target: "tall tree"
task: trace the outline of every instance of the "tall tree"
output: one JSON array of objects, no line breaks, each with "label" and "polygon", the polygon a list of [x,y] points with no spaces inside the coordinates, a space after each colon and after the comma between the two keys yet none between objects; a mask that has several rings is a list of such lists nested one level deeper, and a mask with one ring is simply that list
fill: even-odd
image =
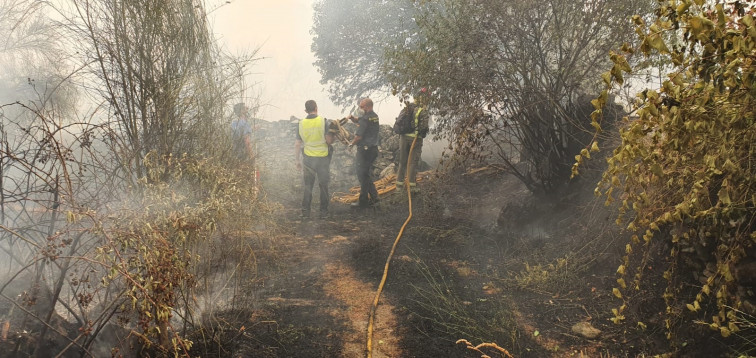
[{"label": "tall tree", "polygon": [[[0,0],[0,88],[13,83],[10,102],[0,101],[0,253],[4,258],[0,298],[24,308],[8,314],[25,317],[17,329],[34,333],[35,340],[18,340],[12,357],[34,348],[35,356],[74,355],[98,356],[92,351],[103,331],[134,318],[129,328],[140,327],[144,343],[159,343],[164,355],[188,351],[189,345],[169,323],[182,302],[184,312],[191,312],[190,296],[199,276],[197,253],[209,242],[221,220],[237,215],[246,225],[258,215],[256,188],[248,184],[248,173],[224,163],[227,121],[231,98],[236,103],[245,85],[239,80],[252,56],[234,60],[223,56],[213,42],[202,1],[183,0],[155,1],[79,0],[44,2],[29,0]],[[52,329],[61,309],[67,310],[66,330]],[[43,10],[55,10],[56,28]],[[54,336],[67,341],[63,346],[56,346]],[[81,94],[81,102],[63,101]],[[52,63],[51,71],[36,70]],[[20,298],[10,292],[28,292]]]},{"label": "tall tree", "polygon": [[[127,170],[132,171],[133,177],[143,177],[144,171],[143,159],[149,151],[164,155],[201,151],[213,147],[213,136],[225,132],[218,129],[219,121],[230,108],[229,100],[237,95],[234,81],[240,77],[229,76],[227,62],[215,46],[203,7],[190,0],[72,0],[75,10],[71,19],[85,40],[81,41],[80,52],[87,54],[96,86],[115,120],[117,136],[122,139],[116,152],[122,154],[121,160]],[[196,145],[199,137],[203,138],[203,145]]]},{"label": "tall tree", "polygon": [[387,94],[390,85],[384,69],[387,51],[400,48],[413,41],[418,34],[414,17],[420,7],[415,1],[405,0],[390,1],[348,0],[320,0],[315,5],[315,16],[312,31],[314,36],[312,50],[317,58],[315,63],[321,74],[321,83],[328,84],[331,97],[335,103],[352,104],[362,95],[374,93],[380,98],[380,90]]},{"label": "tall tree", "polygon": [[433,95],[430,108],[438,114],[436,131],[449,138],[457,152],[466,155],[495,157],[534,191],[547,192],[554,190],[567,179],[572,158],[589,139],[580,119],[587,117],[591,110],[586,94],[597,87],[597,76],[609,63],[604,54],[610,49],[617,47],[632,34],[630,16],[650,7],[650,1],[640,0],[621,2],[602,0],[503,1],[485,0],[442,0],[426,2],[417,21],[422,37],[413,45],[391,51],[387,67],[390,80],[400,89],[412,89],[420,85],[429,87]]}]

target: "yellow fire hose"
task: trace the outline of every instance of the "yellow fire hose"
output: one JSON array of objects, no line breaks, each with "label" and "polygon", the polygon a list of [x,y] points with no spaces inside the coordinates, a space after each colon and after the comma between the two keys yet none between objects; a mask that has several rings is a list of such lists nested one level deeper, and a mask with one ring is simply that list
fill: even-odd
[{"label": "yellow fire hose", "polygon": [[401,237],[407,225],[412,217],[412,200],[409,182],[409,165],[412,160],[412,155],[417,137],[415,137],[410,148],[404,181],[407,192],[409,207],[409,214],[398,234],[386,262],[382,278],[377,290],[374,300],[373,305],[370,310],[370,316],[367,328],[367,357],[372,358],[372,341],[374,321],[380,296],[386,280],[390,262]]}]

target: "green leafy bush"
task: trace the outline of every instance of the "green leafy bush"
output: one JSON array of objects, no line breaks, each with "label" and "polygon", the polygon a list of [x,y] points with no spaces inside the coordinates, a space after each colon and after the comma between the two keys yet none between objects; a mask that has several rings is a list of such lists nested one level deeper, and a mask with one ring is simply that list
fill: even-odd
[{"label": "green leafy bush", "polygon": [[[610,53],[615,66],[602,76],[608,88],[592,102],[597,110],[591,116],[597,136],[601,131],[602,108],[606,105],[613,86],[624,84],[623,74],[633,72],[625,58],[637,51],[647,56],[659,56],[668,60],[671,69],[659,88],[643,90],[637,94],[636,117],[626,118],[620,132],[621,142],[608,159],[608,167],[595,192],[605,195],[608,204],[618,199],[619,211],[618,223],[633,233],[623,264],[618,269],[619,277],[613,294],[625,300],[629,290],[641,290],[644,267],[652,240],[669,240],[669,264],[664,274],[669,284],[664,294],[668,316],[666,324],[670,339],[676,317],[689,310],[693,316],[702,316],[709,326],[726,337],[740,329],[736,311],[742,308],[748,290],[739,290],[738,265],[754,260],[756,192],[756,155],[755,94],[756,24],[754,20],[753,1],[743,1],[725,4],[695,0],[661,1],[654,18],[647,21],[638,16],[634,17],[640,42],[636,49],[626,45],[621,53]],[[696,268],[693,281],[682,274],[680,263],[684,256],[694,256],[703,263]],[[576,159],[572,175],[578,174],[579,164],[599,147],[595,139]],[[616,323],[623,320],[624,305],[614,310]],[[696,293],[682,296],[688,284],[698,288]],[[717,308],[705,315],[707,304]],[[641,260],[630,260],[641,251]]]}]

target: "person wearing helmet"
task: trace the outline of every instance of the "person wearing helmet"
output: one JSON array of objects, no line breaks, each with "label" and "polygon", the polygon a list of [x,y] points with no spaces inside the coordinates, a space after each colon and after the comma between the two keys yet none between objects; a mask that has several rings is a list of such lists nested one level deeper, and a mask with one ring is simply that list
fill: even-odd
[{"label": "person wearing helmet", "polygon": [[[426,108],[428,97],[428,93],[426,88],[422,88],[418,94],[414,99],[414,131],[406,134],[400,134],[400,151],[399,166],[396,183],[397,188],[403,187],[405,183],[405,176],[408,176],[408,184],[413,192],[418,191],[416,181],[418,163],[422,152],[423,141],[429,130],[429,116]],[[411,159],[409,157],[410,151],[413,141],[415,141]]]}]

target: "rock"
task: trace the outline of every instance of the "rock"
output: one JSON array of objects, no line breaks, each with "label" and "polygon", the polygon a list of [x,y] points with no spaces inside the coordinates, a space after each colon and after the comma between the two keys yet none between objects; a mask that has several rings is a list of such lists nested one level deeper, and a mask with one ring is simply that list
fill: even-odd
[{"label": "rock", "polygon": [[591,339],[595,339],[601,334],[600,330],[595,328],[588,322],[582,321],[584,322],[579,322],[572,326],[572,332],[586,338]]},{"label": "rock", "polygon": [[391,163],[391,164],[385,167],[381,172],[379,177],[382,178],[393,174],[396,172],[394,163]]}]

